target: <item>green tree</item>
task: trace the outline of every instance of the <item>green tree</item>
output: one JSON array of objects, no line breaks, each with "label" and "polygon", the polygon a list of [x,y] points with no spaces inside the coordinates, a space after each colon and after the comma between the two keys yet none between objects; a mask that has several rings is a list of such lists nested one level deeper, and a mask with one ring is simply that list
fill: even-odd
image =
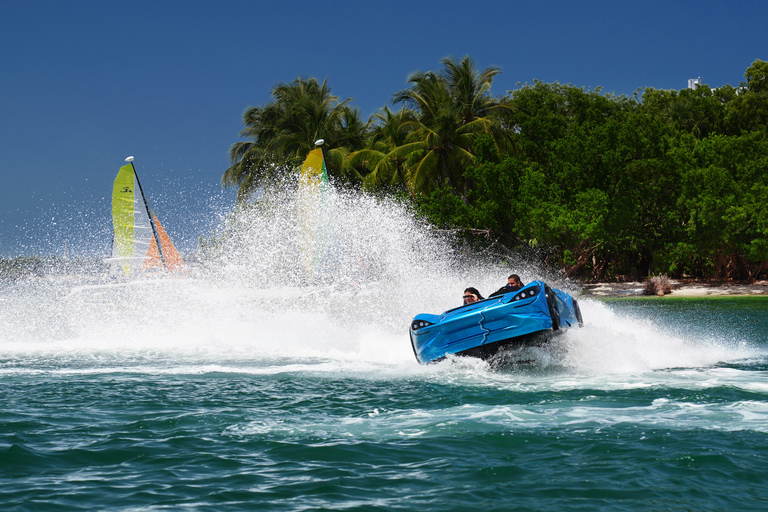
[{"label": "green tree", "polygon": [[386,106],[381,111],[372,115],[368,125],[372,127],[367,147],[351,154],[347,163],[350,168],[355,170],[361,175],[365,174],[364,185],[369,190],[378,187],[385,187],[390,190],[406,190],[409,179],[408,171],[405,166],[410,148],[406,146],[410,130],[409,126],[414,119],[414,112],[404,108],[395,113]]},{"label": "green tree", "polygon": [[448,228],[505,253],[535,249],[568,275],[600,279],[630,277],[637,279],[655,273],[685,276],[756,279],[768,273],[768,63],[757,60],[746,70],[742,86],[701,87],[676,91],[647,88],[627,98],[567,85],[535,81],[496,99],[489,94],[493,78],[501,71],[495,67],[478,70],[470,57],[442,59],[440,71],[412,73],[408,87],[392,96],[400,111],[384,108],[364,123],[357,110],[333,96],[325,83],[301,79],[274,87],[271,104],[250,108],[244,116],[243,140],[231,148],[232,164],[222,181],[237,186],[242,200],[254,189],[276,187],[294,170],[319,137],[327,141],[326,159],[335,182],[360,185],[384,194],[409,192],[417,210],[438,226]]},{"label": "green tree", "polygon": [[406,123],[411,131],[407,143],[400,146],[398,156],[406,158],[408,171],[408,186],[413,193],[426,193],[445,186],[452,194],[467,194],[467,184],[462,173],[474,160],[472,148],[477,135],[491,132],[494,122],[489,116],[490,111],[500,105],[490,96],[490,87],[494,76],[502,71],[496,67],[490,67],[481,71],[477,70],[473,60],[467,56],[458,61],[454,58],[446,58],[441,61],[444,69],[440,72],[416,72],[410,75],[408,81],[412,86],[395,94],[393,100],[395,104],[401,103],[415,113],[415,117]]},{"label": "green tree", "polygon": [[[646,274],[653,263],[653,254],[664,242],[658,235],[673,224],[675,202],[668,200],[676,180],[665,163],[666,139],[672,132],[664,120],[644,111],[636,98],[618,97],[567,85],[536,82],[513,92],[509,100],[513,108],[505,115],[504,123],[512,133],[516,150],[510,154],[500,154],[497,160],[485,157],[469,171],[477,184],[476,193],[470,195],[471,212],[461,218],[484,221],[487,226],[501,231],[509,242],[519,240],[530,246],[549,247],[547,254],[570,275],[588,274],[595,278],[627,273]],[[476,155],[487,155],[489,151],[476,148]]]},{"label": "green tree", "polygon": [[730,129],[729,134],[739,135],[744,131],[768,131],[768,62],[756,60],[745,72],[746,83],[742,82],[741,86],[734,98],[726,104],[727,118]]},{"label": "green tree", "polygon": [[238,200],[246,201],[257,188],[269,189],[280,185],[287,176],[294,172],[298,165],[315,146],[314,142],[322,137],[327,143],[329,172],[339,179],[356,180],[359,176],[345,174],[341,163],[349,150],[359,149],[365,141],[367,126],[361,121],[359,111],[349,106],[350,97],[340,103],[325,81],[321,84],[314,78],[298,78],[292,82],[278,84],[271,90],[272,102],[258,107],[248,107],[243,116],[244,128],[239,135],[250,140],[236,143],[230,149],[230,166],[222,176],[223,186],[238,186]]},{"label": "green tree", "polygon": [[759,93],[764,93],[768,92],[768,62],[757,59],[747,69],[744,74],[746,81],[746,85],[750,92]]},{"label": "green tree", "polygon": [[677,166],[683,170],[681,190],[677,200],[685,215],[685,236],[679,238],[677,253],[681,268],[692,274],[700,277],[711,275],[722,278],[755,279],[765,271],[768,258],[768,141],[762,133],[754,132],[735,137],[715,136],[702,141],[683,140],[672,152]]}]

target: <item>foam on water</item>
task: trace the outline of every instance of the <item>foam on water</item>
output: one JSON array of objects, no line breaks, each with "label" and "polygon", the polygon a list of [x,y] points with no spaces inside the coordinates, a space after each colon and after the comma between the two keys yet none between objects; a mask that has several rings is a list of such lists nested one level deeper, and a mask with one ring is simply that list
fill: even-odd
[{"label": "foam on water", "polygon": [[228,435],[247,437],[256,435],[277,438],[319,438],[356,440],[366,439],[379,441],[421,437],[442,437],[465,436],[474,432],[514,432],[539,431],[543,429],[567,429],[571,432],[598,432],[621,424],[632,425],[642,433],[642,429],[690,430],[695,429],[730,431],[745,430],[768,433],[768,407],[765,403],[741,401],[727,404],[705,404],[663,399],[658,399],[649,404],[626,406],[620,408],[598,405],[566,403],[560,406],[550,403],[531,405],[462,405],[434,410],[372,410],[365,416],[353,416],[340,420],[338,416],[325,418],[321,416],[290,418],[260,418],[249,423],[230,426],[226,431]]}]

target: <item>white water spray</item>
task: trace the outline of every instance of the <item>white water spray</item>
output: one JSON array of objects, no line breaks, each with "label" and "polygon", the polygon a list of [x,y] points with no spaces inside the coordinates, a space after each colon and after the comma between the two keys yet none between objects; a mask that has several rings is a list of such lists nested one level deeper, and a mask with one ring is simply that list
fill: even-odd
[{"label": "white water spray", "polygon": [[[552,283],[551,276],[541,275],[533,263],[489,264],[458,251],[417,220],[406,207],[366,196],[335,196],[334,239],[331,263],[321,275],[309,276],[301,264],[295,208],[292,200],[278,197],[239,212],[201,254],[192,279],[150,281],[73,293],[78,276],[58,281],[44,280],[3,285],[0,307],[0,358],[7,366],[90,367],[110,369],[132,367],[163,369],[182,366],[227,368],[242,372],[245,368],[296,365],[365,368],[385,366],[424,372],[434,371],[417,367],[408,336],[408,326],[415,313],[438,312],[460,305],[463,289],[472,285],[486,295],[504,284],[509,273],[519,273],[525,282],[543,278]],[[586,327],[569,331],[540,356],[548,364],[590,374],[644,371],[662,368],[699,366],[744,356],[743,352],[730,347],[671,336],[650,323],[620,317],[600,302],[581,301]]]}]

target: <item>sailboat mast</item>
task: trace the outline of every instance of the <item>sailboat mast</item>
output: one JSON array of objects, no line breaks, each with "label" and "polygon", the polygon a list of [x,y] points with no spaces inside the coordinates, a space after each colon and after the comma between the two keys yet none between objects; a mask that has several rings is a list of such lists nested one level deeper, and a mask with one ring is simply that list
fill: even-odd
[{"label": "sailboat mast", "polygon": [[322,160],[324,163],[325,159],[325,153],[323,147],[322,147],[324,143],[324,139],[319,139],[315,141],[315,146],[321,150]]},{"label": "sailboat mast", "polygon": [[160,240],[158,231],[152,213],[149,208],[147,200],[142,187],[133,161],[133,157],[127,157],[126,161],[130,162],[146,210],[148,215],[154,239],[158,249],[159,254],[164,270],[168,271]]},{"label": "sailboat mast", "polygon": [[328,180],[326,164],[325,163],[325,152],[323,146],[325,142],[324,139],[318,139],[314,144],[320,149],[322,158],[322,164],[321,181],[326,181]]}]

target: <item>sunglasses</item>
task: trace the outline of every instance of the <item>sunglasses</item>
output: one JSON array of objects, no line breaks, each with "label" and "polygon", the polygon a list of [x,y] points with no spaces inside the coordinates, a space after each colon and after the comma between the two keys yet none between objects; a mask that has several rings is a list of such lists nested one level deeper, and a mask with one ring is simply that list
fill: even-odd
[{"label": "sunglasses", "polygon": [[476,298],[472,295],[464,295],[463,298],[463,299],[467,300],[465,299],[472,299]]}]

